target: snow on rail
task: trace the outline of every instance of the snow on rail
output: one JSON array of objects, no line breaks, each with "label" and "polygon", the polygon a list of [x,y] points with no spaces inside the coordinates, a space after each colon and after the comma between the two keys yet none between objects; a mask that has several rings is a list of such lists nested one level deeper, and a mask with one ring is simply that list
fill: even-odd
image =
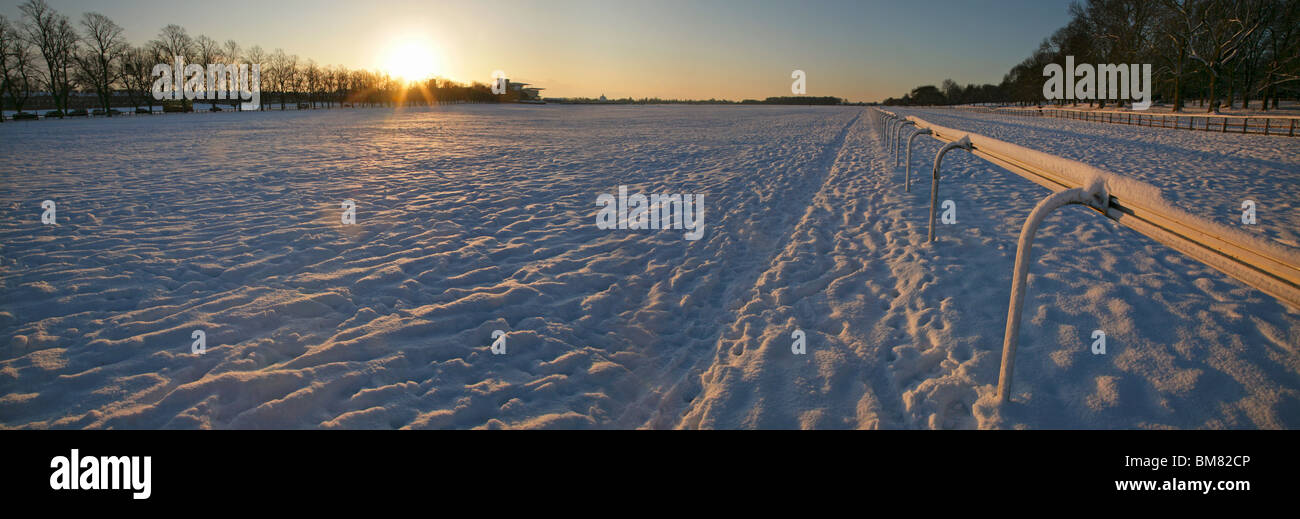
[{"label": "snow on rail", "polygon": [[[939,126],[914,116],[905,118],[920,129],[928,129],[936,140],[947,143],[969,137],[973,154],[1054,191],[1091,186],[1098,181],[1103,182],[1110,197],[1103,215],[1270,295],[1295,308],[1300,308],[1300,255],[1289,249],[1241,231],[1198,217],[1176,207],[1165,199],[1158,187],[1078,162],[966,131]],[[904,121],[892,112],[880,110],[886,116]]]},{"label": "snow on rail", "polygon": [[1164,198],[1157,187],[1078,162],[973,133],[936,125],[913,115],[904,119],[891,112],[875,109],[872,114],[878,124],[888,125],[888,135],[895,150],[902,141],[902,129],[906,125],[929,131],[929,135],[944,143],[935,158],[931,192],[930,240],[933,241],[935,200],[942,157],[948,150],[960,148],[1052,190],[1053,194],[1040,201],[1027,217],[1019,237],[1011,290],[997,393],[999,404],[1010,400],[1020,321],[1033,240],[1039,225],[1051,211],[1066,205],[1082,205],[1266,293],[1295,308],[1300,308],[1300,256],[1291,251],[1240,231],[1199,218],[1175,207]]}]

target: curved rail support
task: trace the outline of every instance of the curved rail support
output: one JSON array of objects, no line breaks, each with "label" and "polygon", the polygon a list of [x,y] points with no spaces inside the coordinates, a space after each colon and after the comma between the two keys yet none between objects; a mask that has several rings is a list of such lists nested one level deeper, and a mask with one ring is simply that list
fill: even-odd
[{"label": "curved rail support", "polygon": [[910,160],[912,152],[912,144],[916,136],[921,135],[928,135],[933,133],[929,128],[920,128],[914,130],[909,137],[907,144],[907,148],[905,164],[905,192],[910,192]]},{"label": "curved rail support", "polygon": [[935,238],[935,226],[937,195],[939,180],[939,176],[941,161],[948,151],[959,148],[970,151],[973,147],[968,136],[963,136],[961,139],[945,144],[938,152],[935,158],[933,168],[933,178],[931,188],[931,197],[928,238],[927,241],[932,243]]},{"label": "curved rail support", "polygon": [[1069,189],[1057,192],[1040,201],[1027,217],[1019,237],[1005,332],[997,396],[1000,405],[1010,401],[1011,386],[1018,340],[1018,335],[1033,239],[1040,224],[1054,210],[1067,205],[1076,204],[1088,205],[1104,212],[1109,204],[1109,196],[1102,180],[1097,180],[1087,187]]},{"label": "curved rail support", "polygon": [[888,140],[888,136],[892,131],[893,126],[895,122],[895,117],[891,115],[885,114],[882,127],[882,136],[887,144]]},{"label": "curved rail support", "polygon": [[894,167],[898,167],[898,161],[900,156],[899,147],[904,127],[910,125],[915,127],[915,122],[908,120],[903,120],[898,126],[895,132],[894,142],[893,142],[892,146],[895,162]]}]

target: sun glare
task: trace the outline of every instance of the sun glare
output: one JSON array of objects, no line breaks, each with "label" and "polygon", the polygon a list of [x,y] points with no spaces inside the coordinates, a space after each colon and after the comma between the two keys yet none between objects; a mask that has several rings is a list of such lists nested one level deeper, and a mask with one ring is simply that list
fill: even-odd
[{"label": "sun glare", "polygon": [[384,60],[384,70],[393,76],[408,81],[419,81],[432,77],[438,72],[439,64],[433,43],[416,39],[407,39],[395,42],[386,53]]}]

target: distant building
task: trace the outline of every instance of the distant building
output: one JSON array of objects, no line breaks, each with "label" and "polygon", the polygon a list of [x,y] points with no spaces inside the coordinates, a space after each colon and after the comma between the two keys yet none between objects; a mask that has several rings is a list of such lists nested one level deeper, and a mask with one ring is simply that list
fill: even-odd
[{"label": "distant building", "polygon": [[606,102],[607,100],[606,96],[603,94],[599,97],[599,101],[602,102]]},{"label": "distant building", "polygon": [[528,103],[539,103],[543,102],[539,92],[545,88],[531,87],[529,83],[518,83],[513,81],[507,80],[507,91],[515,93],[518,101]]}]

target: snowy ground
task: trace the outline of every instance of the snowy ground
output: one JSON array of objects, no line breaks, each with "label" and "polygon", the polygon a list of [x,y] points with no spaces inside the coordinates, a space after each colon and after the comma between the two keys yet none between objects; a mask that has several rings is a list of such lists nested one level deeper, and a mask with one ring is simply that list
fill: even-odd
[{"label": "snowy ground", "polygon": [[[940,228],[938,244],[924,245],[929,180],[923,176],[904,194],[879,137],[860,108],[641,106],[460,106],[395,114],[378,110],[195,114],[0,125],[0,425],[7,427],[228,428],[393,427],[686,427],[947,428],[980,427],[1298,427],[1300,419],[1300,312],[1083,209],[1063,209],[1040,230],[1023,323],[1013,405],[992,406],[1016,237],[1022,219],[1046,190],[976,159],[950,153],[940,196],[957,202],[958,224]],[[922,114],[934,122],[1065,155],[1071,143],[1094,149],[1072,157],[1176,191],[1189,208],[1228,221],[1228,203],[1248,193],[1261,201],[1259,233],[1296,247],[1300,158],[1293,141],[1274,137],[1225,135],[939,111]],[[621,185],[633,192],[705,194],[705,235],[690,242],[678,231],[602,231],[595,226],[596,197]],[[41,200],[58,201],[58,226],[41,226]],[[1088,353],[1094,328],[1108,333],[1107,356]],[[341,225],[339,202],[357,202],[357,226]],[[495,329],[508,331],[506,356],[488,352]],[[808,355],[790,354],[793,330],[806,332]],[[207,354],[189,353],[196,328],[207,332]],[[917,148],[932,157],[937,145],[927,140]]]}]

